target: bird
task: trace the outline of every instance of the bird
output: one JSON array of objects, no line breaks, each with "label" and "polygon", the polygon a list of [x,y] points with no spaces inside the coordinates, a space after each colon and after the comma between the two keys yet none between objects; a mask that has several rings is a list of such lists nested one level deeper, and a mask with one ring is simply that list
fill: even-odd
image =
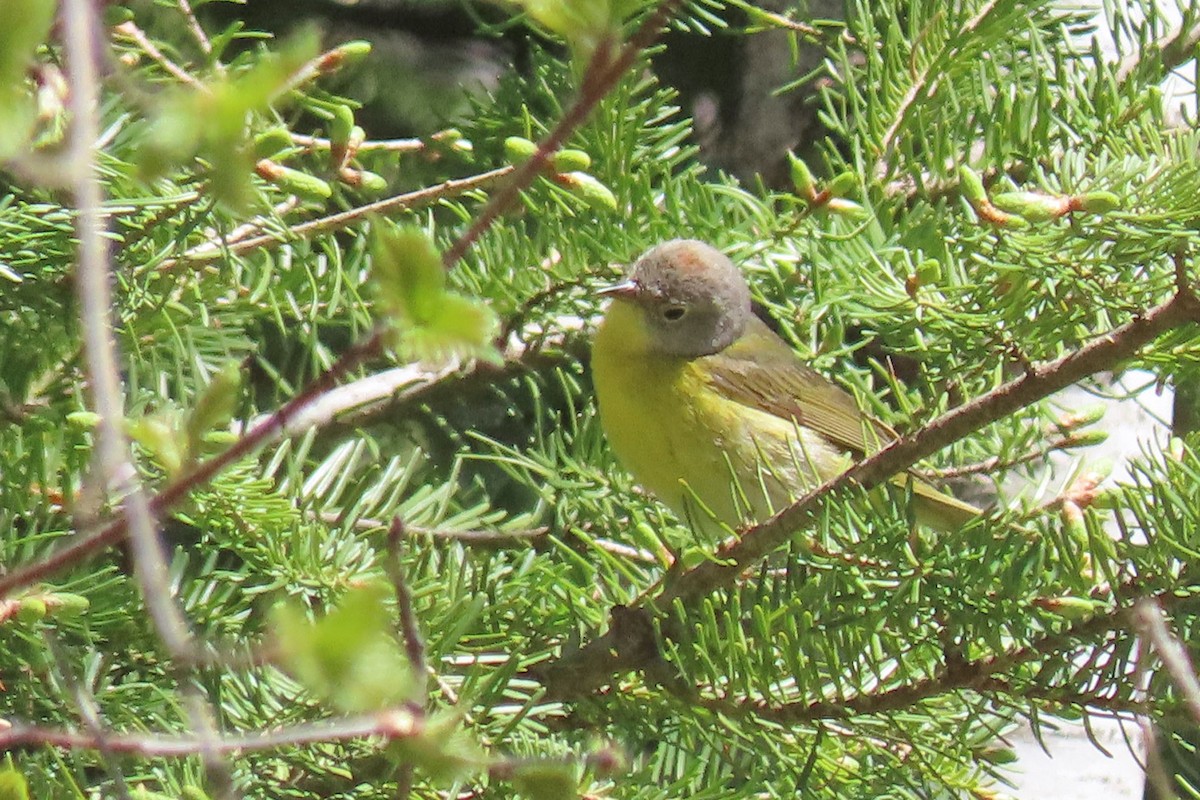
[{"label": "bird", "polygon": [[[652,247],[634,263],[625,280],[597,292],[610,301],[592,341],[591,369],[601,424],[612,451],[635,479],[695,530],[718,533],[759,522],[898,437],[892,428],[865,413],[851,394],[805,364],[796,352],[753,312],[751,292],[742,274],[727,256],[709,244],[693,239],[673,239]],[[956,530],[978,516],[981,510],[942,492],[908,472],[892,481],[912,488],[916,521],[939,530]]]}]

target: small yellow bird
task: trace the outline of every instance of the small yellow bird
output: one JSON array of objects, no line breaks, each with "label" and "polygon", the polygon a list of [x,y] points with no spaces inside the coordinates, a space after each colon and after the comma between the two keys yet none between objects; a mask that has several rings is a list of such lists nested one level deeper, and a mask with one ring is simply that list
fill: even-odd
[{"label": "small yellow bird", "polygon": [[[851,395],[803,364],[793,350],[752,312],[750,292],[741,273],[723,253],[698,240],[672,240],[652,248],[636,262],[627,280],[600,292],[612,300],[593,342],[592,369],[602,426],[616,455],[640,483],[695,528],[719,534],[719,523],[735,528],[748,522],[760,521],[897,437],[887,425],[864,414]],[[894,481],[912,487],[918,521],[941,530],[955,530],[980,513],[978,509],[945,494],[909,474]]]}]

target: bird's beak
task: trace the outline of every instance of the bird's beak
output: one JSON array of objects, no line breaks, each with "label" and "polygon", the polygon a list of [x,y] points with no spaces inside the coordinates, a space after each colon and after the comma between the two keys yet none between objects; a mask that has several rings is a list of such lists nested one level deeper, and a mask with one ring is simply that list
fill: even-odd
[{"label": "bird's beak", "polygon": [[632,278],[600,289],[595,293],[600,297],[605,297],[619,299],[631,299],[637,296],[640,292],[640,287]]}]

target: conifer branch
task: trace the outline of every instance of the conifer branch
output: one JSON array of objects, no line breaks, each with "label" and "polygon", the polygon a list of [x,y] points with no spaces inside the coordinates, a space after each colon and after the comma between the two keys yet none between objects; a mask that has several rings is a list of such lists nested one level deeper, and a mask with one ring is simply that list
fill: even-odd
[{"label": "conifer branch", "polygon": [[1154,42],[1152,46],[1138,49],[1121,61],[1116,72],[1117,81],[1126,82],[1145,64],[1150,60],[1155,65],[1160,76],[1164,76],[1195,57],[1195,48],[1200,42],[1200,23],[1195,23],[1188,27],[1180,27]]},{"label": "conifer branch", "polygon": [[[291,420],[350,372],[381,351],[385,330],[378,327],[370,336],[348,349],[337,362],[285,404],[255,425],[225,451],[202,462],[166,486],[149,501],[151,515],[158,517],[181,501],[197,487],[205,485],[224,469],[248,455],[286,429]],[[79,563],[88,557],[121,541],[128,532],[129,518],[123,513],[95,532],[77,534],[69,542],[43,559],[0,576],[0,598],[66,568]]]}]

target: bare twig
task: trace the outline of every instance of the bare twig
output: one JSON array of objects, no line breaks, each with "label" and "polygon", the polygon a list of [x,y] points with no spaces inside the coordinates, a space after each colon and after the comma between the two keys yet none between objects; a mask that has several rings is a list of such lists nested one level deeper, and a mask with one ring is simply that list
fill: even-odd
[{"label": "bare twig", "polygon": [[[223,235],[209,228],[205,233],[210,236],[209,241],[196,246],[185,252],[183,259],[202,259],[206,257],[213,257],[226,249],[229,245],[243,240],[262,231],[273,218],[260,215],[240,225]],[[274,217],[280,218],[298,207],[301,200],[293,195],[272,207],[271,212]]]},{"label": "bare twig", "polygon": [[147,55],[167,72],[182,83],[206,94],[210,93],[210,89],[186,70],[166,56],[133,21],[128,21],[116,26],[115,31],[131,40]]},{"label": "bare twig", "polygon": [[62,16],[70,67],[68,74],[72,120],[69,142],[76,172],[74,191],[77,213],[78,261],[75,278],[83,332],[83,351],[89,383],[100,420],[97,429],[97,465],[105,487],[125,492],[123,516],[127,519],[134,553],[134,564],[146,606],[168,650],[177,655],[190,650],[190,637],[186,624],[172,602],[166,562],[156,538],[156,523],[136,478],[136,471],[130,461],[128,444],[121,427],[124,416],[124,394],[117,365],[118,357],[111,316],[112,301],[105,227],[100,211],[104,197],[95,164],[95,142],[99,138],[98,93],[93,41],[100,29],[91,4],[80,0],[68,0]]},{"label": "bare twig", "polygon": [[[391,740],[409,738],[420,734],[423,729],[423,715],[411,708],[392,708],[378,713],[281,728],[271,731],[222,736],[216,743],[216,750],[223,755],[271,750],[299,745],[375,737]],[[103,743],[111,752],[144,757],[191,757],[203,752],[208,745],[197,736],[180,736],[159,732],[133,734],[109,733]],[[23,746],[47,746],[65,750],[98,750],[102,744],[91,734],[14,722],[8,730],[0,730],[0,752]]]},{"label": "bare twig", "polygon": [[[367,140],[360,143],[355,147],[355,152],[381,151],[390,152],[419,152],[424,150],[429,146],[425,140],[418,138],[407,138],[405,139],[375,140]],[[315,150],[329,150],[332,146],[331,140],[327,138],[292,133],[291,137],[293,142],[299,146]]]},{"label": "bare twig", "polygon": [[1133,624],[1139,634],[1149,641],[1166,669],[1185,706],[1196,722],[1200,723],[1200,682],[1197,678],[1196,671],[1186,650],[1169,628],[1161,606],[1158,602],[1150,598],[1141,598],[1134,604]]},{"label": "bare twig", "polygon": [[1080,443],[1078,437],[1069,435],[1052,441],[1041,447],[1033,448],[1022,454],[1008,458],[996,456],[977,462],[948,468],[915,470],[922,478],[949,479],[978,474],[989,474],[999,471],[1005,470],[1044,458],[1053,452],[1067,450],[1078,447]]},{"label": "bare twig", "polygon": [[[370,374],[324,393],[286,422],[283,432],[289,436],[315,428],[322,428],[346,416],[378,403],[391,400],[411,390],[435,384],[461,372],[462,366],[456,360],[446,364],[432,367],[422,363],[415,363]],[[254,420],[254,426],[270,415]]]},{"label": "bare twig", "polygon": [[384,199],[353,209],[295,225],[288,229],[285,235],[267,234],[216,247],[209,241],[175,258],[166,259],[158,265],[157,270],[166,272],[188,263],[209,261],[227,255],[240,255],[259,249],[277,246],[291,240],[340,230],[371,215],[382,215],[425,206],[443,199],[486,187],[511,174],[515,167],[507,166],[465,178],[449,180],[437,185]]},{"label": "bare twig", "polygon": [[387,557],[385,563],[386,571],[392,583],[397,602],[400,619],[400,628],[414,679],[417,683],[418,693],[423,699],[427,697],[426,687],[428,672],[425,644],[413,606],[413,597],[404,574],[401,552],[406,535],[406,527],[402,519],[398,516],[393,519],[389,529],[387,539]]},{"label": "bare twig", "polygon": [[[687,605],[734,581],[740,573],[812,523],[820,507],[836,493],[854,486],[872,488],[943,447],[1023,407],[1134,355],[1142,346],[1170,329],[1200,319],[1200,300],[1190,293],[1180,293],[1142,316],[1098,338],[1078,350],[1051,363],[1033,367],[1027,374],[939,417],[912,434],[900,438],[764,522],[744,530],[741,536],[725,544],[709,559],[689,570],[669,573],[661,582],[643,594],[625,613],[651,615],[651,608],[670,608],[677,599]],[[646,653],[658,652],[654,642],[619,642],[611,631],[543,668],[540,674],[553,695],[563,697],[584,695],[604,685],[614,673],[638,667]],[[637,630],[654,631],[654,625],[648,621]]]},{"label": "bare twig", "polygon": [[[549,532],[549,527],[511,530],[461,530],[439,529],[412,525],[405,523],[404,534],[408,537],[425,537],[487,547],[500,547],[526,544],[544,536]],[[352,525],[354,529],[362,531],[389,529],[389,523],[382,520],[362,517],[353,521]],[[319,513],[318,518],[327,524],[338,525],[342,523],[341,515],[334,513]]]},{"label": "bare twig", "polygon": [[[188,625],[173,599],[166,558],[158,539],[155,516],[139,482],[123,431],[124,397],[113,330],[110,275],[105,226],[101,213],[103,195],[95,155],[100,132],[96,42],[102,37],[95,6],[87,0],[64,0],[61,14],[69,66],[70,104],[72,119],[68,142],[72,164],[77,236],[76,290],[80,309],[84,359],[95,407],[100,419],[97,430],[96,462],[104,490],[123,492],[122,515],[131,545],[135,577],[155,630],[178,666],[190,664],[195,649]],[[219,798],[234,798],[231,769],[215,748],[216,729],[202,689],[184,673],[179,676],[187,715],[200,743],[203,760]]]},{"label": "bare twig", "polygon": [[1200,23],[1196,23],[1190,28],[1178,28],[1157,41],[1150,47],[1140,48],[1122,60],[1118,67],[1116,75],[1118,81],[1123,82],[1131,78],[1142,65],[1152,60],[1159,69],[1159,74],[1164,76],[1193,58],[1195,48],[1200,42]]},{"label": "bare twig", "polygon": [[[213,53],[213,48],[210,40],[200,24],[188,0],[177,0],[177,4],[185,18],[189,29],[205,56],[211,57]],[[220,67],[220,63],[214,60],[215,66]]]},{"label": "bare twig", "polygon": [[[1173,798],[1172,782],[1166,771],[1153,721],[1148,714],[1142,713],[1137,718],[1143,741],[1145,752],[1144,768],[1148,786],[1154,788],[1157,798]],[[1134,697],[1144,703],[1148,702],[1150,685],[1153,677],[1153,671],[1149,666],[1151,643],[1148,637],[1142,636],[1137,643],[1133,673],[1134,689]]]}]

